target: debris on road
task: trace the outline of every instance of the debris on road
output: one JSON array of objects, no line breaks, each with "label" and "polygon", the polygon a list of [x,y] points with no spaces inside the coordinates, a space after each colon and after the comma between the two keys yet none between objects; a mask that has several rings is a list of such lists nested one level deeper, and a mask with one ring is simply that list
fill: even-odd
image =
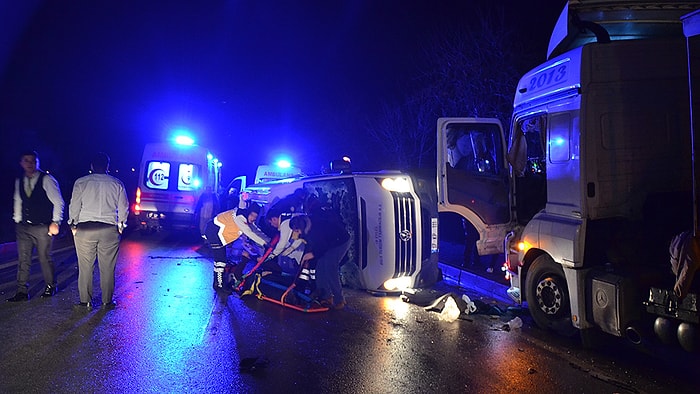
[{"label": "debris on road", "polygon": [[502,329],[506,331],[512,331],[510,330],[521,328],[523,324],[521,318],[516,316],[516,317],[511,320],[505,324],[503,325]]},{"label": "debris on road", "polygon": [[244,358],[240,361],[239,366],[239,371],[244,372],[251,373],[261,369],[266,368],[269,364],[269,360],[264,357],[247,357],[249,358]]}]

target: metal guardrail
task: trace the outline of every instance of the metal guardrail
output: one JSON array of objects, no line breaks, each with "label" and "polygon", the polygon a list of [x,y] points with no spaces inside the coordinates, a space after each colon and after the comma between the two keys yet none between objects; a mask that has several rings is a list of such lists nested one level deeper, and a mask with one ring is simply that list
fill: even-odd
[{"label": "metal guardrail", "polygon": [[[0,270],[17,264],[18,260],[16,242],[8,242],[0,244]],[[60,234],[53,240],[52,249],[54,253],[60,252],[69,249],[74,248],[74,245],[72,236],[68,234]],[[36,253],[34,253],[32,258],[36,258]]]}]

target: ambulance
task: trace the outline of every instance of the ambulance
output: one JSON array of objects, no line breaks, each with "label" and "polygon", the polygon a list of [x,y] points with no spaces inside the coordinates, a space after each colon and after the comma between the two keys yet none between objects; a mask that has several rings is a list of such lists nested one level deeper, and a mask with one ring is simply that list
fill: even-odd
[{"label": "ambulance", "polygon": [[140,229],[154,231],[165,228],[188,229],[196,229],[196,206],[203,192],[218,193],[221,175],[220,170],[222,163],[207,149],[197,145],[190,139],[176,138],[173,143],[150,143],[145,146],[139,170],[139,178],[132,210]]}]

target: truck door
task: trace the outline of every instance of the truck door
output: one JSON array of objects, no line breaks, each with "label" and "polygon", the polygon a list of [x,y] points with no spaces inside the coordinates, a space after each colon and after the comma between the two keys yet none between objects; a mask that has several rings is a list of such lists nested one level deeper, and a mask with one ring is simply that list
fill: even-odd
[{"label": "truck door", "polygon": [[511,204],[511,184],[506,155],[506,144],[503,129],[499,119],[466,118],[439,118],[438,123],[437,145],[438,191],[438,212],[455,212],[472,223],[481,236],[477,244],[480,254],[502,253],[505,234],[512,229],[514,220]]}]

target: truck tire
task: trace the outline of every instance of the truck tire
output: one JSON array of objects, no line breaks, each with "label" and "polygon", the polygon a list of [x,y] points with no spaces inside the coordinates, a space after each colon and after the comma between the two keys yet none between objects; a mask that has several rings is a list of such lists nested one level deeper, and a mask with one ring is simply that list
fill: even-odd
[{"label": "truck tire", "polygon": [[543,254],[535,259],[527,272],[525,285],[526,299],[531,316],[537,325],[542,329],[556,332],[561,335],[572,336],[577,332],[571,321],[571,311],[568,290],[562,267],[556,263],[549,255]]}]

